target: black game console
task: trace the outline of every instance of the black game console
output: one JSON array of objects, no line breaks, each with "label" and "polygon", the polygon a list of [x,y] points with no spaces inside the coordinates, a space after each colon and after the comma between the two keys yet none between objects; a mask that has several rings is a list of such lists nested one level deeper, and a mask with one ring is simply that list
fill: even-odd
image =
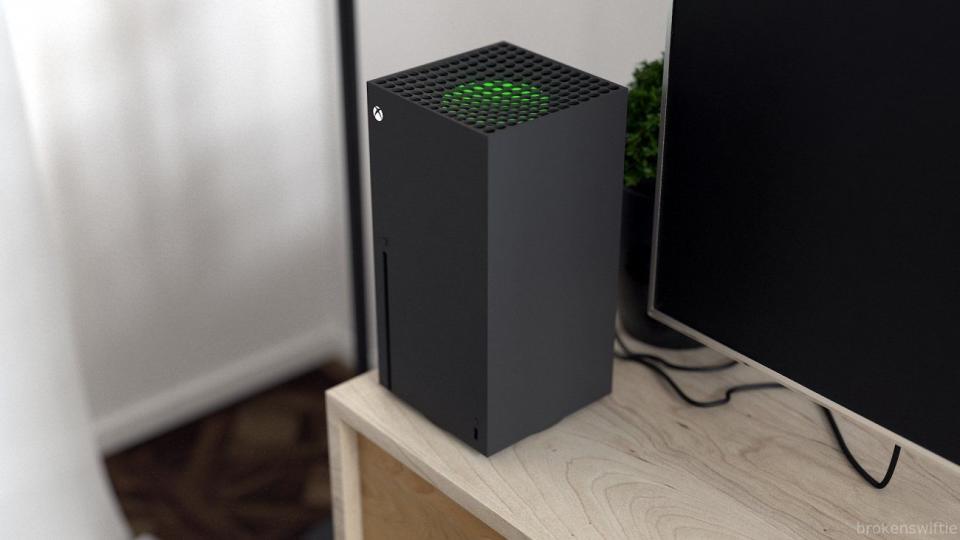
[{"label": "black game console", "polygon": [[443,429],[488,455],[548,426],[611,391],[612,349],[617,288],[618,252],[627,91],[622,87],[508,43],[499,43],[368,82],[369,126],[380,370],[380,382]]}]

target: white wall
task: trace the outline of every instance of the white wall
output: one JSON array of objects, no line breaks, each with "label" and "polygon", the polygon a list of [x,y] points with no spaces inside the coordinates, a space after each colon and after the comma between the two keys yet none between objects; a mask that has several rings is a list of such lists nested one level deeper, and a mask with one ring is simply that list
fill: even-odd
[{"label": "white wall", "polygon": [[51,242],[49,213],[35,174],[32,153],[2,2],[0,0],[0,368],[0,534],[0,538],[62,538],[107,540],[129,538],[129,532],[122,522],[118,506],[111,495],[90,427],[90,420],[75,357],[73,335],[66,304],[59,256]]},{"label": "white wall", "polygon": [[[366,143],[366,117],[369,113],[365,92],[365,81],[499,41],[505,40],[621,84],[629,82],[633,69],[640,60],[659,58],[665,47],[670,0],[446,0],[356,0],[360,70],[359,90],[364,148]],[[369,188],[366,197],[367,231],[370,231],[369,212]],[[374,313],[373,293],[371,288],[369,313]],[[368,269],[368,284],[373,284],[372,269]],[[370,348],[375,351],[375,331]],[[373,247],[368,243],[368,262]],[[365,148],[363,166],[368,165]],[[375,352],[370,363],[375,363]]]},{"label": "white wall", "polygon": [[664,49],[670,0],[522,0],[490,0],[479,2],[468,0],[357,0],[358,36],[361,53],[361,77],[364,81],[498,41],[505,40],[621,84],[628,82],[632,69],[640,60],[658,57]]},{"label": "white wall", "polygon": [[8,12],[38,164],[67,258],[67,272],[81,364],[101,444],[113,449],[313,364],[324,356],[350,356],[350,319],[335,2],[308,0],[85,0],[9,0]]}]

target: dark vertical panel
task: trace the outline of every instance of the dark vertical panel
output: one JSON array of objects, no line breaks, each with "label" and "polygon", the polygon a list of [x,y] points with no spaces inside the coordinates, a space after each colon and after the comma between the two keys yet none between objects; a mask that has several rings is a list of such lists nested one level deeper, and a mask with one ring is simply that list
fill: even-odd
[{"label": "dark vertical panel", "polygon": [[341,61],[341,76],[343,87],[343,103],[348,194],[351,262],[354,315],[355,345],[358,372],[365,372],[369,367],[367,340],[367,314],[365,281],[366,269],[364,254],[364,237],[358,115],[356,39],[354,9],[353,0],[339,0],[339,26]]},{"label": "dark vertical panel", "polygon": [[657,260],[656,307],[660,312],[954,462],[960,463],[960,438],[955,413],[960,407],[956,336],[960,317],[960,199],[958,133],[960,126],[960,73],[954,67],[960,54],[960,3],[946,0],[779,0],[676,0],[670,46]]}]

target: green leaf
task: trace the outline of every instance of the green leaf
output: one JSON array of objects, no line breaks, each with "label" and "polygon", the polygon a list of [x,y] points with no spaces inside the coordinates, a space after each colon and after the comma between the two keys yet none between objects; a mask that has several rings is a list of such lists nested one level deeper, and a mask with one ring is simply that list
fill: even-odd
[{"label": "green leaf", "polygon": [[624,186],[634,188],[652,188],[656,178],[663,69],[662,59],[651,61],[644,61],[634,70],[633,79],[629,86],[626,146],[625,149]]}]

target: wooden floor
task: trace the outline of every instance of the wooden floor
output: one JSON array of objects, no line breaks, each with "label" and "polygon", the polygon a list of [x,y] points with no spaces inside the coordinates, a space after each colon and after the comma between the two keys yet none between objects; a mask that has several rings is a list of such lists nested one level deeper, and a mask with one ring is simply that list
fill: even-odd
[{"label": "wooden floor", "polygon": [[107,467],[122,508],[135,533],[150,533],[162,539],[267,539],[312,538],[320,524],[330,519],[330,491],[327,459],[324,390],[350,377],[349,371],[340,364],[328,363],[324,367],[108,458]]}]

